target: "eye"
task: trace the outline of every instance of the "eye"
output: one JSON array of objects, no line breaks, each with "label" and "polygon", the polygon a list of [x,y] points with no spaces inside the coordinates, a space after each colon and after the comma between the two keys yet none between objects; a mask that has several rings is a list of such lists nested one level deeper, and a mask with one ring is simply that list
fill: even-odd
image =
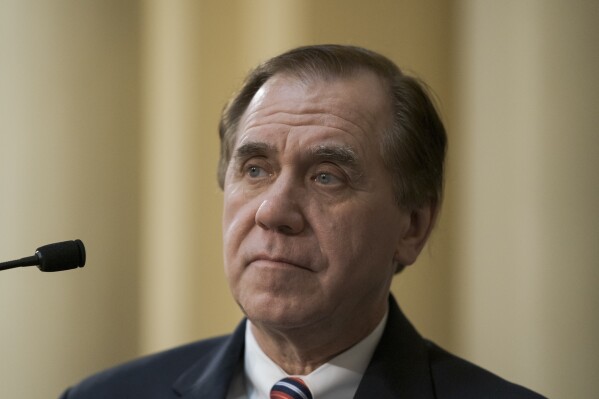
[{"label": "eye", "polygon": [[262,167],[255,165],[248,165],[246,169],[246,174],[251,178],[259,178],[268,176],[268,174]]},{"label": "eye", "polygon": [[321,172],[315,175],[314,181],[319,184],[324,185],[332,185],[339,184],[341,183],[341,179],[334,175],[330,173],[326,172]]}]

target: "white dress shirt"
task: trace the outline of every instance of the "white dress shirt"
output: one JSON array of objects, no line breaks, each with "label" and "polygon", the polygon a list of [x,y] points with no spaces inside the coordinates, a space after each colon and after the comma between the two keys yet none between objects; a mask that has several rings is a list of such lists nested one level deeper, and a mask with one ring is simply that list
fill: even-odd
[{"label": "white dress shirt", "polygon": [[[304,376],[298,376],[307,384],[313,395],[314,399],[329,399],[352,398],[357,390],[358,386],[382,335],[387,317],[386,313],[377,326],[368,336],[352,347],[338,355],[309,374]],[[267,399],[271,388],[278,381],[288,375],[262,351],[253,334],[250,321],[248,320],[245,333],[244,372],[235,376],[228,394],[227,399]]]}]

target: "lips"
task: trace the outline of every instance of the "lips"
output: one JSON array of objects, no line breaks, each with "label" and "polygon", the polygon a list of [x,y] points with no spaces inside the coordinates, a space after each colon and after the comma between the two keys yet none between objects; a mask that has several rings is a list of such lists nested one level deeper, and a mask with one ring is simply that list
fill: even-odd
[{"label": "lips", "polygon": [[302,269],[310,271],[314,271],[310,267],[306,266],[305,262],[290,258],[282,256],[262,255],[257,255],[250,258],[248,265],[251,264],[262,265],[274,267],[288,267]]}]

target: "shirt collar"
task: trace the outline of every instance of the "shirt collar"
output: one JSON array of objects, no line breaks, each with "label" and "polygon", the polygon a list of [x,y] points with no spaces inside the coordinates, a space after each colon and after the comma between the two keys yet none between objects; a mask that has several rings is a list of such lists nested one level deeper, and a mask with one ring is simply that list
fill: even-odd
[{"label": "shirt collar", "polygon": [[[306,376],[300,376],[306,383],[315,397],[321,399],[327,399],[343,397],[353,397],[375,349],[383,333],[388,314],[387,312],[372,332],[358,343],[335,357]],[[270,388],[278,381],[288,375],[262,351],[252,332],[250,320],[247,321],[245,335],[244,370],[246,380],[247,398],[252,399],[269,397]]]}]

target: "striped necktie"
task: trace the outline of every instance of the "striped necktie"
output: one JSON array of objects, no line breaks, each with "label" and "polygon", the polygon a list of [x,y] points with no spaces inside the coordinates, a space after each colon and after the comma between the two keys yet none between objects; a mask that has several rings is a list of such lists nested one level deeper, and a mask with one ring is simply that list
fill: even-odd
[{"label": "striped necktie", "polygon": [[281,380],[274,385],[271,390],[270,395],[270,399],[314,399],[310,391],[306,385],[303,380],[297,377],[286,377]]}]

